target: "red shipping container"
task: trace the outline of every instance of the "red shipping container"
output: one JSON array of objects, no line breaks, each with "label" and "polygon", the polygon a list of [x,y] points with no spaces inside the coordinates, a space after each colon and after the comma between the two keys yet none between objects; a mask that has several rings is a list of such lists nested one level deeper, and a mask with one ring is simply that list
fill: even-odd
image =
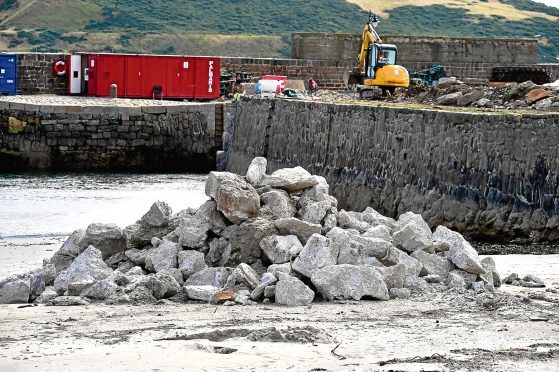
[{"label": "red shipping container", "polygon": [[118,97],[135,98],[152,98],[154,94],[158,98],[187,99],[215,99],[219,97],[220,87],[220,58],[208,57],[166,56],[154,55],[97,54],[90,55],[81,54],[83,58],[87,58],[87,95],[105,97],[110,96],[110,86],[115,83],[118,88]]},{"label": "red shipping container", "polygon": [[195,98],[200,99],[210,99],[219,97],[220,87],[220,61],[218,58],[198,57],[196,59],[196,67],[195,94]]}]

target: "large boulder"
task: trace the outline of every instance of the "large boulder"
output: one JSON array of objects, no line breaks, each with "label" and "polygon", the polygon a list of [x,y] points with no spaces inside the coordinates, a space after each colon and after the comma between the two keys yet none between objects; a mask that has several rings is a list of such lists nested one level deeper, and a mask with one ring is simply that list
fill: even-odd
[{"label": "large boulder", "polygon": [[430,228],[420,215],[408,212],[399,217],[398,222],[399,229],[393,233],[393,243],[398,247],[410,253],[427,248],[431,245],[432,234]]},{"label": "large boulder", "polygon": [[312,303],[315,296],[314,292],[300,280],[294,277],[286,276],[276,283],[275,294],[275,302],[280,305],[293,306],[306,306]]},{"label": "large boulder", "polygon": [[275,221],[274,223],[276,227],[282,235],[295,235],[304,244],[314,234],[320,234],[323,227],[319,224],[315,224],[303,221],[296,218],[282,218]]},{"label": "large boulder", "polygon": [[309,278],[318,270],[324,267],[329,266],[336,265],[339,252],[339,246],[335,244],[328,238],[318,234],[314,234],[309,239],[293,263],[292,268],[295,271]]},{"label": "large boulder", "polygon": [[311,278],[312,282],[317,289],[326,300],[341,299],[350,299],[359,300],[363,297],[369,297],[381,300],[389,300],[389,293],[387,287],[381,276],[373,267],[367,266],[358,266],[343,264],[342,265],[328,266],[314,272]]},{"label": "large boulder", "polygon": [[454,269],[454,265],[446,258],[435,254],[431,254],[421,250],[411,253],[411,256],[419,261],[423,266],[422,272],[420,273],[422,276],[431,275],[437,275],[444,279],[448,276],[448,273]]},{"label": "large boulder", "polygon": [[207,268],[193,274],[185,281],[184,286],[199,286],[210,285],[219,288],[223,288],[225,285],[230,274],[226,268],[221,267],[219,268]]},{"label": "large boulder", "polygon": [[240,263],[233,271],[229,276],[225,285],[225,289],[232,289],[235,285],[240,284],[246,287],[252,291],[258,286],[259,282],[259,277],[256,271],[248,265],[244,263]]},{"label": "large boulder", "polygon": [[320,224],[326,216],[327,212],[332,208],[332,204],[329,200],[325,200],[307,204],[300,209],[297,214],[298,218],[304,221],[317,224]]},{"label": "large boulder", "polygon": [[141,225],[155,227],[160,227],[168,225],[170,221],[172,214],[172,210],[170,206],[166,203],[161,201],[156,201],[150,208],[150,209],[140,220]]},{"label": "large boulder", "polygon": [[94,299],[104,300],[115,295],[118,287],[114,281],[108,279],[104,279],[96,283],[82,292],[82,296]]},{"label": "large boulder", "polygon": [[129,249],[124,252],[126,257],[135,265],[140,266],[145,266],[146,264],[146,258],[158,248],[152,247],[151,248],[141,249],[134,248],[130,249]]},{"label": "large boulder", "polygon": [[7,304],[26,303],[30,300],[32,279],[29,275],[16,275],[18,276],[13,276],[0,281],[0,304]]},{"label": "large boulder", "polygon": [[159,246],[152,251],[145,259],[147,269],[152,272],[159,272],[163,270],[173,268],[177,268],[178,264],[177,258],[179,249],[176,244],[167,240],[162,240]]},{"label": "large boulder", "polygon": [[194,216],[187,216],[182,218],[178,229],[179,233],[179,244],[188,248],[195,249],[203,247],[205,243],[208,236],[209,225],[208,222]]},{"label": "large boulder", "polygon": [[57,273],[59,273],[69,267],[73,260],[88,247],[85,241],[85,230],[80,229],[73,232],[58,251],[50,258],[50,263],[54,265]]},{"label": "large boulder", "polygon": [[280,169],[274,172],[269,176],[264,177],[261,183],[262,186],[268,185],[274,188],[278,188],[283,189],[291,193],[311,187],[318,184],[318,180],[313,177],[310,173],[298,165],[297,167]]},{"label": "large boulder", "polygon": [[150,244],[151,240],[154,238],[162,238],[174,230],[177,226],[177,220],[173,218],[171,207],[166,203],[161,201],[157,201],[150,207],[149,211],[142,216],[141,219],[134,224],[126,227],[123,231],[126,237],[127,248],[142,248]]},{"label": "large boulder", "polygon": [[206,183],[206,194],[216,201],[218,210],[222,212],[227,219],[233,223],[237,224],[249,218],[258,214],[260,207],[260,199],[258,194],[254,188],[241,177],[232,173],[224,172],[211,172]]},{"label": "large boulder", "polygon": [[185,280],[195,273],[207,268],[204,255],[202,252],[189,250],[185,251],[178,251],[178,268],[181,272],[184,279]]},{"label": "large boulder", "polygon": [[[493,258],[491,257],[486,257],[480,261],[487,273],[491,272],[491,278],[493,281],[493,286],[497,288],[501,286],[502,284],[502,280],[500,275],[498,271],[497,272],[496,264]],[[486,281],[489,281],[489,276],[485,277],[482,274],[480,277]]]},{"label": "large boulder", "polygon": [[246,179],[251,185],[256,186],[260,184],[263,179],[266,175],[267,159],[263,157],[255,157],[250,164],[246,174]]},{"label": "large boulder", "polygon": [[298,238],[294,235],[281,236],[277,235],[272,235],[262,239],[260,242],[260,247],[269,260],[274,264],[280,264],[289,262],[299,254],[303,247]]},{"label": "large boulder", "polygon": [[311,176],[316,180],[317,184],[316,185],[306,190],[302,193],[298,202],[299,208],[304,208],[312,204],[319,202],[328,202],[331,208],[337,207],[338,202],[333,196],[329,195],[329,186],[325,178],[320,176]]},{"label": "large boulder", "polygon": [[[262,275],[262,276],[258,284],[253,291],[252,291],[250,296],[253,301],[256,301],[261,299],[267,287],[274,285],[277,281],[277,278],[271,273],[267,272]],[[274,286],[274,290],[275,292],[275,288]]]},{"label": "large boulder", "polygon": [[443,243],[449,246],[448,259],[454,263],[459,268],[469,273],[476,274],[484,274],[485,270],[482,265],[480,259],[476,250],[464,239],[462,235],[447,228],[442,225],[438,227],[433,235],[433,241]]},{"label": "large boulder", "polygon": [[364,219],[364,215],[362,213],[350,211],[341,210],[338,214],[337,219],[340,227],[346,229],[351,229],[358,230],[361,234],[367,230],[371,227]]},{"label": "large boulder", "polygon": [[102,252],[102,258],[106,259],[115,254],[126,250],[126,238],[121,228],[114,224],[93,223],[88,226],[85,232],[84,241],[85,244],[93,246]]},{"label": "large boulder", "polygon": [[179,233],[179,244],[194,249],[203,247],[210,232],[214,234],[220,234],[227,225],[225,220],[221,213],[218,211],[216,202],[212,200],[208,200],[198,208],[198,210],[192,215],[185,215],[180,218],[178,233]]},{"label": "large boulder", "polygon": [[380,239],[363,237],[357,234],[353,234],[338,227],[335,227],[329,231],[326,235],[338,249],[339,253],[337,263],[339,264],[362,265],[378,264],[378,261],[376,257],[384,257],[389,247],[393,246],[390,243]]},{"label": "large boulder", "polygon": [[287,192],[283,190],[272,189],[270,191],[263,193],[260,197],[264,204],[260,210],[260,216],[274,220],[282,218],[294,217],[297,211],[294,203]]},{"label": "large boulder", "polygon": [[130,298],[141,298],[143,302],[149,302],[153,299],[157,300],[172,297],[179,293],[180,289],[180,285],[170,273],[161,272],[159,273],[142,276],[137,276],[131,277],[132,282],[124,288],[124,292],[128,293]]},{"label": "large boulder", "polygon": [[372,208],[368,206],[362,213],[363,221],[367,223],[373,227],[378,226],[382,226],[386,227],[389,231],[391,233],[396,230],[397,226],[397,222],[393,219],[385,216],[381,214]]},{"label": "large boulder", "polygon": [[390,247],[386,255],[381,261],[382,262],[388,265],[393,265],[402,264],[406,269],[407,275],[415,276],[419,276],[422,270],[423,266],[418,260],[410,256],[406,253],[400,250],[395,247]]},{"label": "large boulder", "polygon": [[216,296],[220,289],[210,285],[186,285],[183,287],[189,299],[207,302],[213,302],[216,300]]},{"label": "large boulder", "polygon": [[375,267],[375,269],[381,274],[382,278],[386,285],[388,289],[397,288],[403,288],[404,286],[406,277],[409,276],[409,269],[405,265],[400,263],[393,266],[385,267]]},{"label": "large boulder", "polygon": [[262,218],[254,218],[245,221],[239,225],[233,225],[226,228],[222,233],[222,238],[224,238],[229,246],[225,248],[227,256],[226,266],[236,266],[242,263],[252,264],[262,257],[262,253],[259,243],[264,237],[279,234],[273,222]]},{"label": "large boulder", "polygon": [[68,268],[60,273],[54,281],[54,287],[57,292],[62,295],[68,292],[69,295],[78,295],[83,291],[97,282],[104,279],[111,274],[112,271],[103,260],[101,251],[90,245],[86,250],[77,257]]}]

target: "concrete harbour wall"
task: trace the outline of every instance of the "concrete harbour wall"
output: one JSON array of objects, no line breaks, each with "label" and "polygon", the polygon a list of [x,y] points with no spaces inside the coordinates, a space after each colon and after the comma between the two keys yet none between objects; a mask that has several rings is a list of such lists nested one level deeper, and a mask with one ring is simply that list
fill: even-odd
[{"label": "concrete harbour wall", "polygon": [[117,106],[42,105],[5,101],[0,101],[0,170],[47,170],[80,171],[98,170],[107,171],[207,171],[214,168],[216,146],[214,134],[215,126],[215,104],[181,104],[166,106],[137,106],[133,107]]},{"label": "concrete harbour wall", "polygon": [[327,177],[333,193],[340,201],[340,207],[356,210],[371,206],[387,215],[396,216],[407,211],[421,213],[431,226],[443,224],[479,239],[501,242],[559,241],[559,114],[526,114],[451,112],[421,109],[358,105],[342,105],[296,101],[245,99],[237,107],[233,137],[228,156],[228,170],[244,173],[253,156],[268,157],[270,171],[287,166],[301,165],[311,172]]}]

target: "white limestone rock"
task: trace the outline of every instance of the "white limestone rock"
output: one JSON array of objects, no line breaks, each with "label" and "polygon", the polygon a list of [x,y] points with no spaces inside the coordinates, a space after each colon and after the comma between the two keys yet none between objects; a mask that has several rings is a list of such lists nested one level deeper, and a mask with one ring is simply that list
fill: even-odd
[{"label": "white limestone rock", "polygon": [[262,239],[260,242],[260,247],[264,253],[273,264],[280,264],[289,262],[298,255],[303,248],[303,246],[295,235],[280,236],[278,235],[272,235]]},{"label": "white limestone rock", "polygon": [[464,239],[462,235],[447,228],[442,225],[438,227],[433,235],[433,241],[447,244],[450,247],[448,255],[449,260],[453,262],[457,267],[467,272],[474,274],[485,274],[485,270],[482,265],[480,259],[476,250]]},{"label": "white limestone rock", "polygon": [[332,244],[331,240],[318,234],[314,234],[310,238],[301,251],[299,255],[292,264],[292,269],[297,272],[309,278],[318,270],[324,267],[338,264],[337,263],[337,258],[339,254],[339,248],[336,244]]},{"label": "white limestone rock", "polygon": [[312,303],[315,296],[314,292],[300,280],[294,277],[286,277],[281,279],[276,283],[275,292],[275,301],[277,305],[294,306],[306,306]]},{"label": "white limestone rock", "polygon": [[342,264],[341,265],[329,266],[325,267],[314,272],[311,278],[312,282],[320,293],[326,300],[341,299],[348,299],[359,300],[364,297],[369,297],[380,300],[389,300],[389,293],[387,287],[379,273],[373,268],[369,266],[358,266]]}]

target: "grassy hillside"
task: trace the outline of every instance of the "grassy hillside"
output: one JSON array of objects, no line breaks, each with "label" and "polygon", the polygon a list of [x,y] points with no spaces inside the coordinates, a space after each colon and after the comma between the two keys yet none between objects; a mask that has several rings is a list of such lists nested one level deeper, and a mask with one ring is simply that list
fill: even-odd
[{"label": "grassy hillside", "polygon": [[437,0],[384,1],[370,0],[291,0],[276,1],[257,0],[0,0],[0,48],[12,50],[84,50],[175,53],[252,56],[290,56],[290,33],[295,31],[360,32],[368,10],[372,9],[383,17],[380,29],[381,33],[406,35],[527,37],[541,34],[540,61],[554,62],[559,53],[559,10],[528,0],[490,0],[486,1],[460,0],[441,1]]}]

